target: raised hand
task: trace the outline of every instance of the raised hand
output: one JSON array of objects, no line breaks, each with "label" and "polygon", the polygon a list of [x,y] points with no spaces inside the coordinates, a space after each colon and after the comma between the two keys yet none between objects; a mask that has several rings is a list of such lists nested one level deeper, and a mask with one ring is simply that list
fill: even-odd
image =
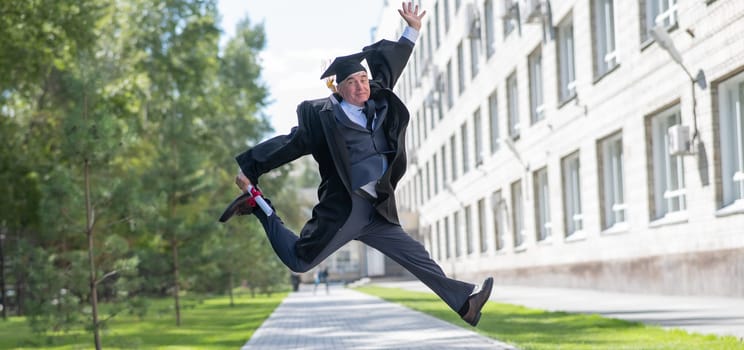
[{"label": "raised hand", "polygon": [[402,4],[402,8],[398,10],[398,11],[401,16],[407,23],[411,27],[419,31],[422,25],[421,20],[427,12],[423,10],[419,15],[419,6],[417,5],[414,6],[412,0],[407,3],[403,2]]}]

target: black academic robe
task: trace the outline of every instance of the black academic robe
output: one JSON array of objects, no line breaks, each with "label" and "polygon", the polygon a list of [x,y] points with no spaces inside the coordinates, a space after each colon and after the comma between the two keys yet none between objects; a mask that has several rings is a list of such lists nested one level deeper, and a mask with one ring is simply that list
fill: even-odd
[{"label": "black academic robe", "polygon": [[[312,261],[347,220],[351,210],[350,162],[347,148],[335,115],[330,97],[302,102],[297,109],[298,125],[287,135],[278,136],[263,142],[236,157],[239,166],[252,183],[258,184],[260,175],[310,153],[318,164],[321,180],[318,190],[319,203],[313,208],[311,219],[304,226],[295,247],[299,257],[306,261]],[[405,131],[409,121],[409,112],[400,99],[393,93],[392,89],[405,67],[413,48],[413,43],[402,37],[398,42],[383,40],[364,48],[364,51],[372,50],[366,58],[373,78],[370,82],[371,96],[378,106],[387,106],[382,126],[393,153],[389,154],[389,166],[376,185],[378,197],[375,207],[382,217],[393,224],[399,224],[394,194],[394,189],[406,170]]]}]

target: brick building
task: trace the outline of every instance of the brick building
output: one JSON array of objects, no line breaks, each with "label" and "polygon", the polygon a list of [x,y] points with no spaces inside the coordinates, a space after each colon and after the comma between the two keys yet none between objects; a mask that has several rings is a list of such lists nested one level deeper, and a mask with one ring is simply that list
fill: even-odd
[{"label": "brick building", "polygon": [[[452,276],[475,280],[491,274],[501,283],[578,287],[658,293],[744,296],[744,34],[744,1],[732,0],[554,0],[550,1],[482,0],[472,1],[428,0],[416,1],[428,12],[413,56],[396,88],[412,115],[407,136],[409,169],[398,187],[398,207],[416,216],[414,228],[431,254]],[[397,38],[403,28],[395,10],[397,2],[386,3],[375,38]]]}]

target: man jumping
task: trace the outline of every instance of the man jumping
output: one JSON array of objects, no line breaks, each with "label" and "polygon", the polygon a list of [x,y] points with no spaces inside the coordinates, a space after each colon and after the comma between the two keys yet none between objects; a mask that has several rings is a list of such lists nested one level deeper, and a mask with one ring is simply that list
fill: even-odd
[{"label": "man jumping", "polygon": [[[421,26],[421,20],[426,13],[410,2],[397,11],[408,25],[397,42],[382,40],[364,48],[361,52],[336,58],[320,78],[335,76],[336,91],[328,97],[302,102],[297,109],[298,125],[287,135],[278,136],[263,142],[236,157],[240,170],[235,183],[245,192],[229,205],[220,221],[225,221],[234,215],[254,214],[260,221],[276,254],[289,269],[296,272],[307,272],[351,240],[358,240],[380,251],[404,267],[431,289],[469,324],[476,327],[481,315],[481,310],[490,295],[493,281],[489,276],[476,294],[474,284],[448,278],[420,243],[409,236],[400,226],[395,199],[395,187],[406,170],[405,133],[410,117],[407,108],[392,90],[411,54]],[[319,203],[313,208],[311,219],[304,226],[299,236],[287,229],[276,213],[267,216],[262,210],[254,210],[257,193],[249,191],[249,186],[257,185],[261,175],[310,153],[318,164],[321,180],[318,190]],[[371,73],[371,79],[362,63],[366,59]]]}]

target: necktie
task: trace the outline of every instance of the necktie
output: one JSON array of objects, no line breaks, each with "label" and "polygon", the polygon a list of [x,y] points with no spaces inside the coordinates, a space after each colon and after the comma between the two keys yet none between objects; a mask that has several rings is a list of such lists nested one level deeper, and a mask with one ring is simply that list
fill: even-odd
[{"label": "necktie", "polygon": [[373,122],[375,114],[375,105],[374,101],[370,99],[370,100],[366,101],[363,110],[367,118],[366,127],[369,131],[373,131]]}]

